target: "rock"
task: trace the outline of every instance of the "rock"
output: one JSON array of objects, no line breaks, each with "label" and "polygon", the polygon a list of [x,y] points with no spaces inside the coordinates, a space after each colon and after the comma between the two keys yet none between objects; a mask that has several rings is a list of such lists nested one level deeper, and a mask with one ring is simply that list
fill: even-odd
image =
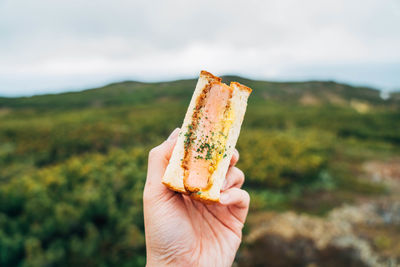
[{"label": "rock", "polygon": [[371,161],[364,164],[364,170],[367,178],[373,181],[385,183],[390,189],[390,194],[383,197],[371,199],[361,199],[358,204],[350,205],[344,205],[333,210],[324,218],[288,212],[280,214],[273,212],[265,212],[253,215],[249,220],[249,227],[250,231],[244,238],[244,247],[237,256],[236,266],[269,266],[273,267],[290,266],[305,266],[309,267],[324,266],[379,266],[400,266],[400,159],[394,159],[386,162],[378,161]]}]

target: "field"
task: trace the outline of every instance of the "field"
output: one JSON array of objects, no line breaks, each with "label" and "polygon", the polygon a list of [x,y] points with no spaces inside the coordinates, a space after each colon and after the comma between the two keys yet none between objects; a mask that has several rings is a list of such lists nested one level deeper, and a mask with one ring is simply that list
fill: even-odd
[{"label": "field", "polygon": [[[400,117],[400,100],[397,93],[387,100],[381,99],[377,90],[349,86],[332,82],[318,82],[274,83],[227,76],[224,81],[236,80],[254,88],[237,147],[240,153],[239,167],[246,173],[245,189],[252,195],[248,224],[244,228],[244,242],[237,256],[237,266],[286,266],[289,262],[296,265],[337,266],[341,265],[368,266],[368,262],[383,263],[400,261]],[[18,98],[0,98],[0,266],[143,266],[145,262],[145,250],[142,209],[142,193],[146,170],[148,150],[164,140],[173,129],[180,126],[195,85],[195,79],[158,83],[123,82],[81,92]],[[352,227],[352,232],[339,232],[340,237],[352,236],[355,241],[345,246],[338,245],[336,236],[324,246],[314,245],[319,237],[289,223],[290,218],[330,229],[329,224],[338,216]],[[283,220],[294,234],[292,238],[284,239],[279,231],[272,232],[264,225],[275,220]],[[369,255],[349,256],[351,251],[359,251],[356,242],[364,242],[370,249]],[[297,262],[296,257],[305,253],[296,246],[300,243],[312,249],[314,255]],[[341,215],[345,209],[353,209],[362,219],[355,221]],[[283,263],[273,257],[264,257],[276,254],[288,260]],[[382,215],[381,209],[392,217],[388,223]],[[376,219],[372,224],[364,218],[376,215]]]}]

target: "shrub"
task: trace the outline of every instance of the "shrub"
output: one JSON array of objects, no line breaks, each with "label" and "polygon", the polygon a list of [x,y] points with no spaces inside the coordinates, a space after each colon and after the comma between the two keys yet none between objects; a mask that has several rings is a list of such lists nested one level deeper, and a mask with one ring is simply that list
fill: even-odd
[{"label": "shrub", "polygon": [[79,265],[83,266],[118,265],[126,264],[135,265],[144,265],[144,245],[141,196],[144,182],[146,157],[147,152],[141,148],[136,148],[129,151],[114,150],[106,155],[90,154],[80,157],[74,157],[63,163],[50,167],[44,168],[33,173],[13,180],[6,184],[0,184],[0,266],[55,266],[70,266]]},{"label": "shrub", "polygon": [[331,139],[326,133],[319,131],[310,131],[301,133],[293,131],[289,132],[276,132],[272,131],[268,132],[259,130],[248,130],[241,135],[238,145],[241,155],[239,166],[246,174],[248,184],[255,186],[261,186],[269,188],[286,188],[296,184],[305,184],[313,182],[326,163],[327,161],[327,151],[330,147]]}]

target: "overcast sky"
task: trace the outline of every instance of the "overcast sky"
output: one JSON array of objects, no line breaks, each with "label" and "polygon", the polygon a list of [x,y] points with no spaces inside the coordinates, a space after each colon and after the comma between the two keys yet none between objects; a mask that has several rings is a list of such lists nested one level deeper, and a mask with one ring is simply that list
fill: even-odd
[{"label": "overcast sky", "polygon": [[400,0],[288,0],[266,1],[261,0],[225,1],[209,1],[167,0],[153,1],[111,0],[107,1],[45,0],[0,0],[0,95],[12,96],[38,94],[82,89],[122,80],[156,81],[196,77],[202,68],[217,75],[236,74],[252,78],[271,80],[306,80],[311,79],[332,80],[376,87],[385,90],[400,90]]}]

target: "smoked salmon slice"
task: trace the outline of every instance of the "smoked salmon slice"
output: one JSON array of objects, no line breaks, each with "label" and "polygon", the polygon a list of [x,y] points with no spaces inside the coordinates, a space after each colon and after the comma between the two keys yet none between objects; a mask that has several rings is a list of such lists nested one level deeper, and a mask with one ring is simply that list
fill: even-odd
[{"label": "smoked salmon slice", "polygon": [[232,88],[225,84],[221,83],[213,83],[205,97],[203,107],[194,116],[193,121],[188,130],[191,140],[187,146],[187,151],[185,159],[185,164],[184,183],[186,190],[194,192],[206,190],[212,186],[212,181],[211,177],[218,159],[218,155],[221,156],[225,151],[225,147],[223,142],[221,142],[221,135],[223,135],[224,119],[225,112],[229,106],[230,100],[232,96]]}]

